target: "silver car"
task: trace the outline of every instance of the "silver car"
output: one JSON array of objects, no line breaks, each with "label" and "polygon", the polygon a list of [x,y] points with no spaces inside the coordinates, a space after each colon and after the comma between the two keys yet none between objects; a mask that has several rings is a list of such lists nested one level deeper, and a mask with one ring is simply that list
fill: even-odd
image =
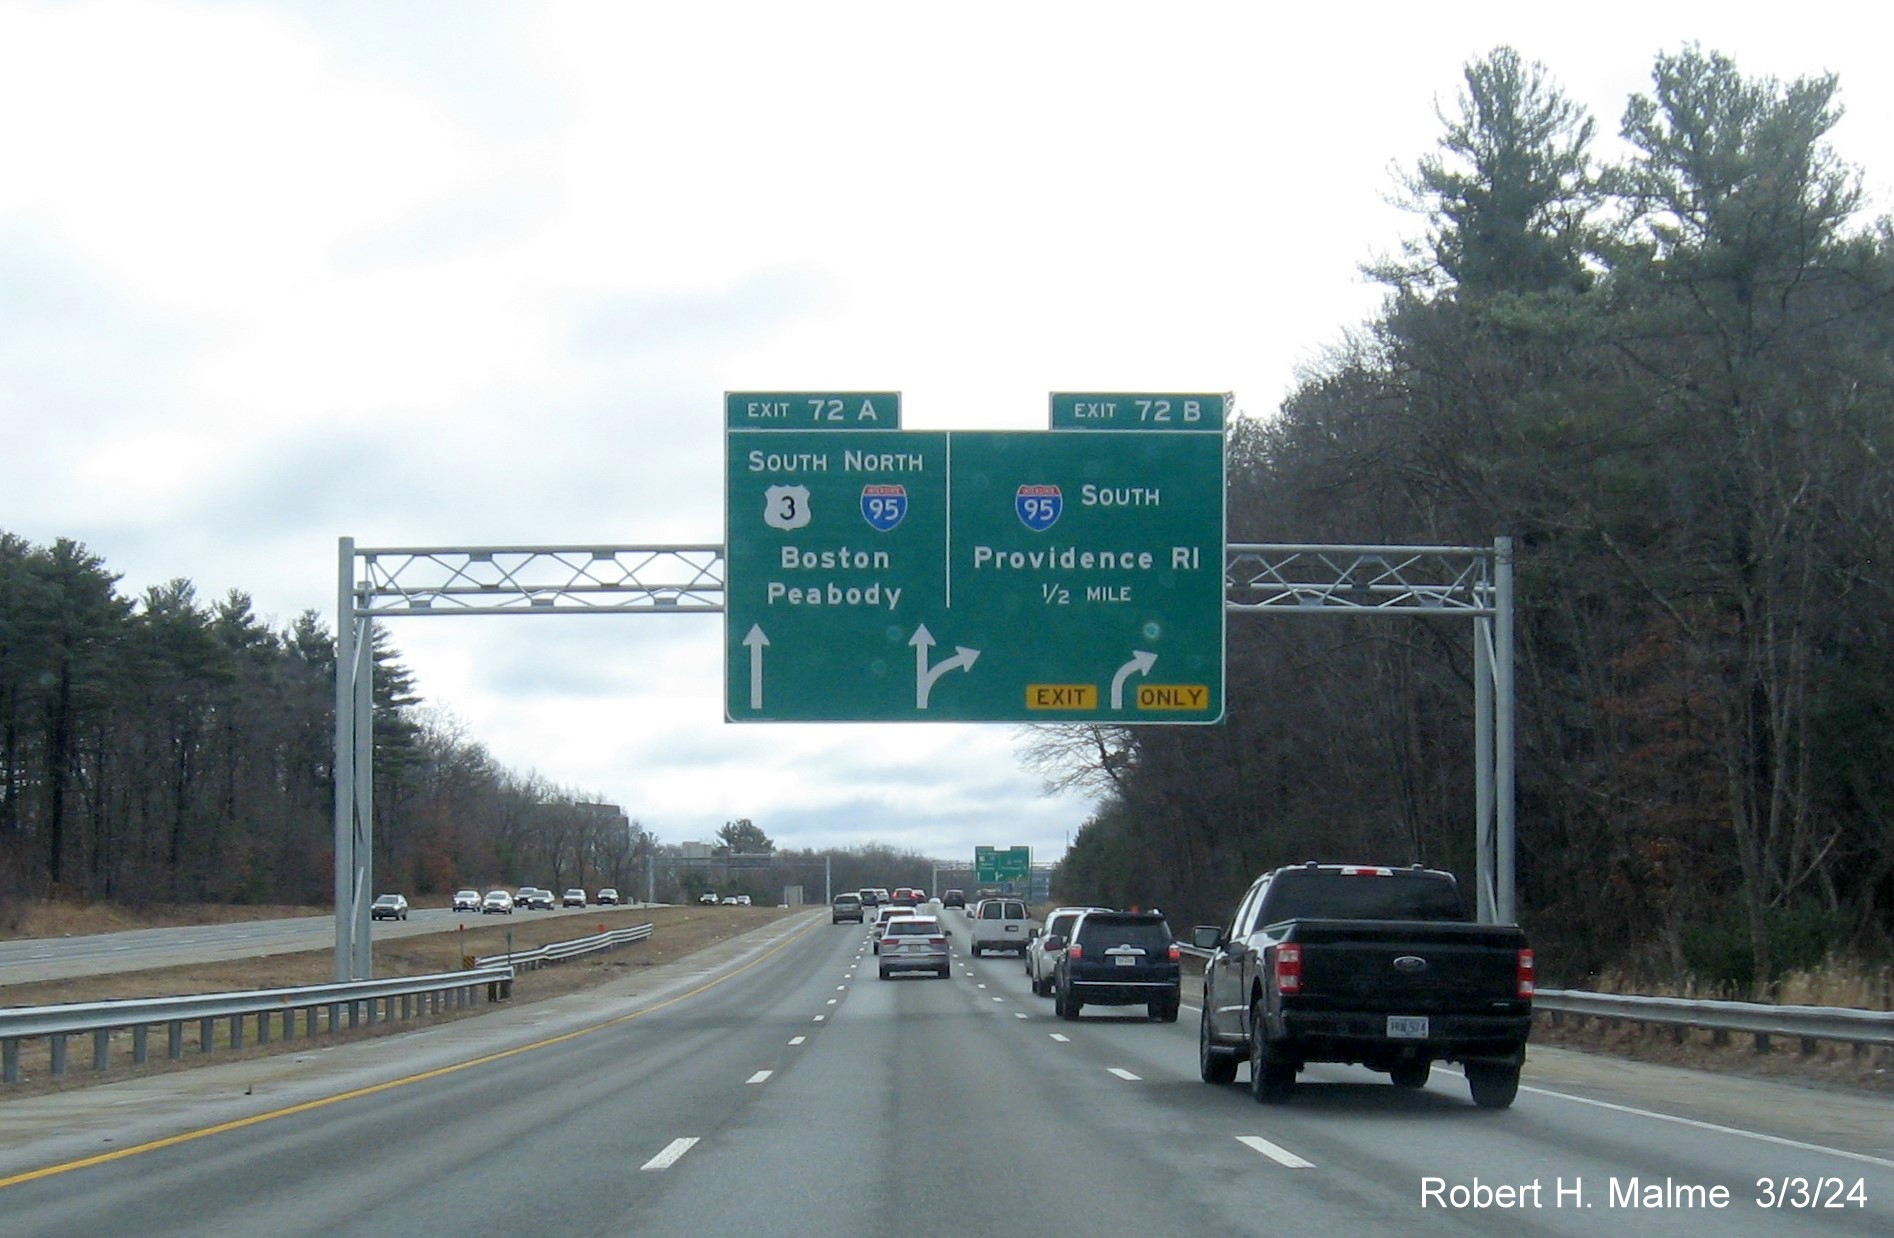
[{"label": "silver car", "polygon": [[930,972],[939,978],[950,978],[950,964],[946,931],[935,916],[890,916],[877,927],[877,953],[880,979],[887,980],[896,972],[913,971]]},{"label": "silver car", "polygon": [[[1078,917],[1088,911],[1102,911],[1108,908],[1068,906],[1057,908],[1048,913],[1043,931],[1034,930],[1024,953],[1024,969],[1031,982],[1032,991],[1038,996],[1051,997],[1054,970],[1070,936],[1071,930]],[[1062,942],[1056,949],[1047,949],[1047,939],[1056,935]]]}]

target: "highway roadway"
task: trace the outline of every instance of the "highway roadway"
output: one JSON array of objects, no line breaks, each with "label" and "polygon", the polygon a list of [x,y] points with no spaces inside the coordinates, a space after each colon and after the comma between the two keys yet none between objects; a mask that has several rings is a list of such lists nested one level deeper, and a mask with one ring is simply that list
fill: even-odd
[{"label": "highway roadway", "polygon": [[1874,1098],[1533,1049],[1517,1105],[1500,1112],[1475,1109],[1458,1074],[1442,1069],[1417,1093],[1355,1068],[1311,1067],[1290,1105],[1259,1107],[1241,1086],[1210,1087],[1197,1079],[1194,1004],[1174,1026],[1103,1008],[1063,1022],[1009,958],[957,956],[952,979],[877,979],[863,930],[816,913],[783,920],[659,977],[379,1040],[0,1104],[0,1232],[11,1238],[90,1233],[194,1235],[438,1233],[599,1235],[944,1233],[1033,1238],[1088,1234],[1886,1234],[1894,1231],[1894,1104]]},{"label": "highway roadway", "polygon": [[[334,918],[325,915],[46,938],[0,941],[0,977],[10,984],[71,977],[144,970],[188,964],[335,948]],[[489,917],[442,908],[414,908],[409,919],[372,921],[372,938],[382,940],[448,931],[458,924],[476,925],[508,922],[508,917]],[[603,909],[595,907],[517,913],[513,920],[565,915],[596,917]]]}]

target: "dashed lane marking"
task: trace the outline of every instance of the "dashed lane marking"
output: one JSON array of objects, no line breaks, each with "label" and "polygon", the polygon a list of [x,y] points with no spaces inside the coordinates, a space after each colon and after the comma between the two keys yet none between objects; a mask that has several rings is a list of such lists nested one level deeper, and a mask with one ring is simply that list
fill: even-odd
[{"label": "dashed lane marking", "polygon": [[681,1137],[674,1140],[659,1153],[641,1166],[641,1170],[651,1171],[667,1169],[673,1165],[700,1140],[696,1137]]},{"label": "dashed lane marking", "polygon": [[1108,1073],[1126,1081],[1141,1081],[1141,1077],[1127,1070],[1120,1068],[1108,1068]]},{"label": "dashed lane marking", "polygon": [[1289,1168],[1314,1168],[1312,1163],[1260,1136],[1246,1135],[1236,1137],[1238,1141],[1282,1165]]},{"label": "dashed lane marking", "polygon": [[757,1071],[745,1081],[748,1084],[759,1084],[765,1082],[774,1072],[766,1069]]}]

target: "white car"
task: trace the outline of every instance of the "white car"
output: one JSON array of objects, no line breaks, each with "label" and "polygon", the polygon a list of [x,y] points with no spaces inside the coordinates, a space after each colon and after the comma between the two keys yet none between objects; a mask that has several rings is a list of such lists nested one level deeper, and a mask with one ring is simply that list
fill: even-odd
[{"label": "white car", "polygon": [[482,897],[477,890],[470,889],[462,889],[453,896],[452,911],[480,911]]},{"label": "white car", "polygon": [[[1024,955],[1024,970],[1031,982],[1032,991],[1038,996],[1051,996],[1054,971],[1059,957],[1064,952],[1064,942],[1069,941],[1071,930],[1080,915],[1088,911],[1109,910],[1104,907],[1057,907],[1047,915],[1043,931],[1032,931]],[[1063,939],[1059,948],[1050,950],[1046,948],[1045,941],[1055,935]]]},{"label": "white car", "polygon": [[481,902],[481,914],[513,914],[515,904],[512,896],[507,890],[497,889],[488,893]]}]

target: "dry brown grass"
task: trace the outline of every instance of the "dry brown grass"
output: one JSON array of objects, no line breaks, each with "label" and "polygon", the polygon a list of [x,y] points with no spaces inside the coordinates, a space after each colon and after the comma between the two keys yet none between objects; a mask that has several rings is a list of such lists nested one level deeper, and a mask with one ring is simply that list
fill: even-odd
[{"label": "dry brown grass", "polygon": [[[790,915],[794,912],[770,907],[601,908],[598,915],[535,919],[388,940],[375,945],[376,976],[425,975],[459,969],[465,957],[505,952],[510,927],[514,950],[587,936],[598,930],[651,922],[655,928],[649,940],[518,973],[509,1005],[538,1001],[631,976],[639,971],[674,961]],[[333,949],[158,969],[0,986],[0,1006],[22,1006],[325,984],[335,979]],[[130,1032],[114,1034],[111,1067],[103,1073],[92,1069],[90,1037],[72,1037],[67,1075],[58,1081],[49,1076],[50,1049],[42,1042],[28,1042],[22,1049],[23,1082],[0,1086],[0,1101],[132,1077],[330,1045],[473,1016],[492,1007],[480,1002],[474,1008],[306,1037],[229,1051],[227,1019],[217,1024],[218,1052],[199,1053],[195,1023],[188,1028],[186,1056],[176,1063],[165,1058],[162,1033],[153,1036],[151,1061],[144,1068],[131,1065]],[[303,908],[285,914],[311,914]]]},{"label": "dry brown grass", "polygon": [[[1894,1049],[1824,1040],[1805,1044],[1794,1038],[1774,1038],[1761,1050],[1752,1035],[1563,1015],[1541,1010],[1535,1020],[1533,1039],[1540,1043],[1690,1067],[1767,1077],[1782,1077],[1880,1091],[1894,1091]],[[1894,1010],[1894,969],[1869,967],[1853,960],[1832,958],[1816,969],[1788,974],[1776,986],[1779,1005],[1831,1006],[1882,1011]],[[1666,987],[1635,983],[1620,975],[1606,974],[1593,987],[1600,992],[1710,1000],[1728,999],[1729,994],[1688,985]]]},{"label": "dry brown grass", "polygon": [[111,904],[33,901],[18,908],[12,927],[0,923],[0,939],[49,938],[95,934],[139,929],[242,922],[250,920],[329,915],[329,907],[150,904],[139,909]]}]

